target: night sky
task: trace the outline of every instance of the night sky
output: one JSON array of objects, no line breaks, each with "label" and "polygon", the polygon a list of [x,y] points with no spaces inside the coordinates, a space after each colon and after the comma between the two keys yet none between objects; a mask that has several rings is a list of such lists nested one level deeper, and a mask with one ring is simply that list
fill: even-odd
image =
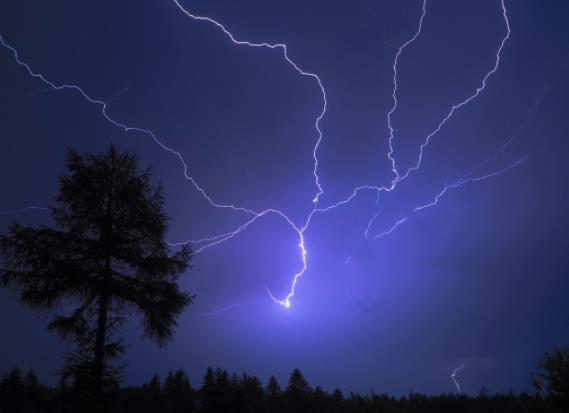
[{"label": "night sky", "polygon": [[[457,366],[466,365],[456,376],[467,394],[486,386],[490,391],[523,390],[542,353],[569,342],[569,51],[569,3],[564,1],[506,0],[511,35],[501,53],[499,67],[478,97],[456,111],[424,151],[424,163],[392,192],[361,191],[350,203],[314,217],[304,234],[308,264],[289,309],[270,301],[267,288],[278,298],[286,297],[294,274],[302,267],[298,233],[278,215],[268,213],[229,241],[196,254],[181,286],[198,298],[181,316],[175,338],[164,350],[141,338],[135,319],[126,328],[125,382],[137,384],[182,366],[197,385],[208,365],[254,374],[265,380],[273,373],[283,384],[294,367],[299,367],[310,383],[350,391],[402,394],[411,391],[436,393],[456,391],[449,375]],[[80,85],[92,98],[108,102],[108,116],[131,126],[152,130],[163,143],[183,154],[191,174],[216,202],[254,209],[278,208],[300,228],[314,206],[313,150],[318,137],[314,122],[322,110],[322,94],[314,78],[300,75],[284,60],[282,50],[235,45],[216,25],[187,17],[172,0],[91,2],[10,0],[0,2],[0,33],[30,67],[54,83]],[[318,74],[325,88],[329,107],[320,125],[324,136],[317,152],[322,193],[318,206],[323,208],[348,197],[356,186],[390,184],[393,178],[389,158],[387,114],[393,106],[393,65],[397,49],[415,34],[421,13],[422,1],[372,0],[205,1],[187,0],[180,3],[190,12],[218,20],[240,40],[286,44],[290,58],[307,72]],[[137,153],[143,165],[153,165],[155,178],[165,186],[170,223],[169,242],[197,239],[232,231],[252,218],[250,214],[211,207],[185,177],[180,159],[159,147],[147,134],[123,131],[103,118],[100,108],[72,90],[54,91],[17,64],[10,50],[0,46],[0,212],[0,231],[5,232],[11,222],[50,224],[49,215],[41,210],[14,211],[25,207],[53,205],[67,148],[100,153],[112,142]],[[398,62],[397,107],[392,116],[394,158],[403,172],[416,163],[420,145],[455,105],[472,95],[492,68],[506,28],[499,0],[472,1],[434,0],[428,3],[421,34],[401,52]],[[45,331],[46,317],[20,307],[12,291],[1,289],[0,320],[4,332],[0,340],[0,370],[34,367],[44,381],[53,383],[66,346]],[[522,163],[504,173],[448,191],[434,207],[411,213],[415,207],[431,202],[440,191],[474,170],[477,177],[503,170],[528,155]],[[405,217],[410,217],[389,235],[371,240]],[[373,215],[378,214],[365,239],[364,232]]]}]

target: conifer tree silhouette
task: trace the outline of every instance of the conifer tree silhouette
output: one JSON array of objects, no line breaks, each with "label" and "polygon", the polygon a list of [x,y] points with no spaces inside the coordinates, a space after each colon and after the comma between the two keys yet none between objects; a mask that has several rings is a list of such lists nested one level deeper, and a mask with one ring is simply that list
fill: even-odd
[{"label": "conifer tree silhouette", "polygon": [[0,237],[0,283],[18,290],[21,303],[41,311],[61,310],[65,306],[68,310],[53,317],[48,328],[75,343],[77,352],[68,356],[63,375],[73,378],[75,383],[87,384],[93,394],[98,395],[117,380],[117,371],[110,362],[125,350],[117,333],[127,316],[134,314],[140,317],[144,335],[162,346],[173,336],[177,317],[194,297],[181,291],[177,282],[180,276],[189,266],[190,251],[187,246],[172,255],[164,239],[168,220],[163,209],[164,197],[162,186],[151,184],[151,169],[139,170],[137,157],[112,145],[105,153],[82,155],[73,150],[68,151],[66,163],[69,174],[61,177],[56,207],[50,209],[56,228],[45,226],[36,228],[13,224],[7,234]]}]

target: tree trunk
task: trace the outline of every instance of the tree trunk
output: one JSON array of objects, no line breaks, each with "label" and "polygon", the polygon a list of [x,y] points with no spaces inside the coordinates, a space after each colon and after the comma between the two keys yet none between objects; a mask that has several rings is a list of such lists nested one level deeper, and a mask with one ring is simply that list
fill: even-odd
[{"label": "tree trunk", "polygon": [[108,281],[110,277],[111,267],[111,259],[109,255],[106,260],[104,273],[102,281],[97,322],[95,346],[93,380],[95,394],[98,396],[102,394],[103,386],[103,380],[105,365],[105,348],[109,298],[107,288]]},{"label": "tree trunk", "polygon": [[105,265],[101,282],[101,289],[100,293],[95,344],[95,348],[93,372],[94,390],[95,394],[99,399],[102,394],[103,388],[103,379],[105,367],[105,345],[106,341],[109,297],[108,286],[111,276],[111,261],[112,257],[110,245],[111,233],[113,188],[114,178],[114,174],[112,174],[109,184],[106,207],[106,223],[102,233],[101,240],[105,250]]}]

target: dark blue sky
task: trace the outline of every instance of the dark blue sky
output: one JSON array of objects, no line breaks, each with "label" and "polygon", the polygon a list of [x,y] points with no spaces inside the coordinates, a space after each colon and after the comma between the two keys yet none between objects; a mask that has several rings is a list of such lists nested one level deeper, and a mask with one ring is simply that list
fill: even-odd
[{"label": "dark blue sky", "polygon": [[[380,199],[381,212],[369,235],[381,233],[480,163],[490,159],[479,172],[492,173],[529,154],[530,158],[508,173],[449,192],[437,206],[417,213],[390,235],[374,241],[363,238],[369,218],[379,211],[374,192],[364,192],[342,208],[315,216],[305,235],[309,266],[288,310],[268,300],[266,285],[279,297],[286,295],[293,274],[300,268],[297,233],[276,216],[265,216],[232,240],[195,256],[193,269],[182,280],[184,288],[197,294],[197,301],[181,316],[175,340],[164,350],[142,341],[134,320],[125,334],[130,347],[125,357],[127,382],[138,383],[182,365],[197,384],[208,365],[284,380],[298,366],[311,383],[351,390],[401,394],[410,390],[431,393],[454,391],[449,372],[465,363],[458,377],[466,392],[475,393],[482,385],[495,391],[524,389],[541,353],[569,342],[569,216],[569,133],[569,4],[560,0],[547,2],[506,0],[511,29],[498,69],[478,98],[457,111],[427,148],[422,169]],[[299,76],[277,51],[235,45],[214,25],[189,19],[170,1],[49,2],[13,0],[0,3],[0,33],[32,68],[54,82],[78,84],[94,98],[109,102],[109,115],[123,123],[153,130],[160,139],[183,154],[193,175],[215,200],[256,209],[279,208],[300,226],[307,217],[315,191],[312,152],[317,136],[314,123],[323,101],[315,79]],[[287,44],[290,57],[305,70],[319,74],[326,89],[329,106],[321,125],[324,137],[318,152],[324,207],[344,198],[358,185],[387,185],[391,181],[386,114],[392,106],[394,44],[401,45],[415,32],[421,12],[421,1],[369,0],[183,1],[187,10],[219,20],[241,40]],[[122,131],[103,119],[99,109],[72,91],[54,92],[17,65],[10,51],[0,47],[0,189],[0,211],[52,204],[68,146],[83,151],[103,151],[111,141],[137,152],[143,164],[153,164],[156,179],[166,185],[171,241],[201,238],[235,229],[251,216],[210,207],[184,178],[181,163],[144,134]],[[421,35],[400,56],[398,68],[398,107],[393,116],[395,158],[403,171],[416,163],[418,147],[454,105],[471,95],[492,66],[505,29],[499,1],[429,1]],[[34,366],[45,380],[52,381],[66,347],[45,331],[45,318],[19,307],[11,291],[0,290],[0,321],[11,333],[1,339],[0,369]],[[0,215],[1,231],[14,221],[32,224],[49,223],[49,217],[40,211]],[[492,157],[498,148],[514,136],[512,143]]]}]

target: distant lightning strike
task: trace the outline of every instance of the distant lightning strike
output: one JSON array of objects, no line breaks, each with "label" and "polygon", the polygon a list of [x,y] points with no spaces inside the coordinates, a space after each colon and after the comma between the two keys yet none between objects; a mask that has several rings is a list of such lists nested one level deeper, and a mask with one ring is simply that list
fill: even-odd
[{"label": "distant lightning strike", "polygon": [[459,394],[462,394],[462,391],[460,386],[456,378],[457,373],[465,367],[465,364],[461,364],[458,368],[454,369],[450,376],[451,379],[456,387]]},{"label": "distant lightning strike", "polygon": [[[329,211],[349,203],[362,191],[376,191],[378,207],[381,191],[392,192],[398,183],[407,178],[412,171],[419,169],[423,160],[423,153],[433,136],[437,134],[445,124],[454,114],[456,110],[466,105],[474,99],[485,89],[488,78],[497,71],[502,50],[511,33],[504,0],[501,0],[502,12],[506,24],[507,32],[498,49],[494,66],[484,77],[481,84],[472,95],[461,102],[454,105],[435,130],[428,134],[424,143],[420,146],[418,162],[401,176],[397,168],[393,145],[395,137],[395,129],[392,124],[392,116],[397,108],[398,68],[399,59],[405,49],[417,39],[421,33],[426,12],[427,0],[422,1],[422,12],[417,28],[412,37],[396,49],[393,67],[393,105],[387,114],[387,122],[389,133],[388,139],[389,149],[387,156],[391,164],[394,177],[389,186],[364,185],[355,188],[348,197],[326,207],[319,207],[319,201],[324,192],[318,172],[319,162],[317,154],[323,139],[323,134],[320,124],[327,111],[327,95],[321,79],[317,74],[306,71],[290,58],[286,44],[282,43],[273,44],[262,42],[256,43],[238,39],[221,23],[209,17],[194,14],[182,6],[178,0],[172,0],[178,9],[185,15],[193,20],[206,22],[218,28],[236,45],[246,46],[254,48],[280,49],[286,62],[301,76],[311,78],[316,81],[322,97],[322,107],[314,123],[317,134],[317,138],[312,150],[313,160],[313,175],[316,188],[316,193],[312,200],[314,206],[302,226],[297,225],[283,212],[273,208],[260,211],[215,201],[189,173],[189,166],[180,152],[164,144],[152,130],[130,126],[113,118],[108,112],[109,101],[104,101],[93,98],[81,87],[73,84],[56,84],[47,79],[43,74],[34,72],[28,64],[20,59],[18,51],[0,36],[0,44],[11,51],[17,64],[23,67],[31,77],[38,79],[50,88],[57,91],[70,90],[77,92],[87,101],[99,107],[104,118],[113,125],[122,129],[126,132],[137,132],[147,135],[162,149],[177,157],[183,167],[184,176],[212,207],[247,213],[251,216],[247,221],[232,231],[196,240],[190,240],[169,245],[191,244],[195,246],[194,253],[199,253],[225,242],[240,234],[265,215],[276,215],[285,220],[298,236],[301,261],[301,267],[292,279],[288,294],[282,299],[276,298],[267,287],[269,297],[276,303],[288,308],[291,306],[291,300],[295,294],[298,281],[304,275],[308,268],[304,233],[315,215]],[[447,192],[469,182],[476,182],[502,173],[516,166],[523,159],[501,171],[483,176],[465,178],[445,187],[435,198],[433,202],[415,208],[413,212],[436,205],[441,197]],[[379,238],[391,233],[409,218],[405,217],[398,221],[386,232],[377,235],[372,238]],[[365,231],[366,238],[374,220],[379,215],[379,211],[370,221]],[[29,207],[21,210],[36,209],[46,209],[39,207]],[[12,214],[20,210],[6,211]]]}]

